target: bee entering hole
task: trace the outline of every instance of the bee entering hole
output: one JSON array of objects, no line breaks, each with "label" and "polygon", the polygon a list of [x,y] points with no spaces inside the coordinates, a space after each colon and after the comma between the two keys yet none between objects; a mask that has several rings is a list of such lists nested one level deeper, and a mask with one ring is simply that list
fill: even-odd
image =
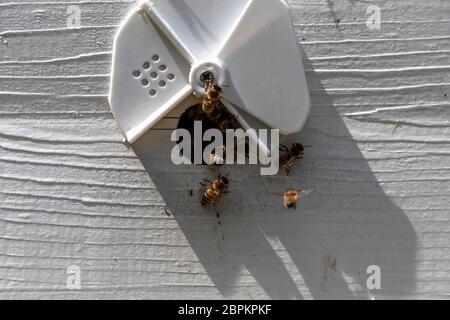
[{"label": "bee entering hole", "polygon": [[[177,129],[184,129],[190,132],[192,138],[194,135],[195,121],[201,122],[202,138],[208,129],[216,129],[222,132],[222,146],[217,146],[208,159],[203,159],[203,165],[220,165],[225,163],[226,157],[226,141],[227,139],[226,130],[231,129],[235,130],[242,127],[232,114],[227,110],[223,104],[219,103],[218,112],[213,117],[207,114],[203,111],[202,104],[196,104],[187,109],[180,117],[177,127]],[[195,149],[194,147],[195,139],[191,139],[191,149],[190,156],[191,163],[195,163],[194,154],[195,156]],[[215,139],[214,137],[212,141],[202,141],[201,149],[203,154],[205,150]],[[245,153],[248,157],[249,147],[247,141],[245,144]],[[234,157],[236,161],[238,155],[235,147]],[[183,137],[180,137],[176,144],[183,142]],[[234,143],[237,145],[237,138],[235,137]],[[219,148],[220,148],[222,152],[218,152]],[[183,153],[182,156],[186,156]]]},{"label": "bee entering hole", "polygon": [[[216,128],[216,124],[209,120],[203,112],[201,104],[196,104],[187,109],[180,117],[177,127],[177,129],[185,129],[189,131],[193,136],[194,132],[194,125],[195,121],[202,121],[202,137],[206,131],[206,130]],[[191,152],[191,162],[194,163],[194,142],[192,139]],[[202,142],[202,153],[210,142]],[[180,138],[176,143],[181,143],[183,138]],[[203,164],[206,165],[205,161]]]},{"label": "bee entering hole", "polygon": [[206,72],[201,73],[200,78],[201,83],[205,84],[207,81],[211,83],[213,83],[215,80],[214,74],[213,73],[209,71],[204,71]]}]

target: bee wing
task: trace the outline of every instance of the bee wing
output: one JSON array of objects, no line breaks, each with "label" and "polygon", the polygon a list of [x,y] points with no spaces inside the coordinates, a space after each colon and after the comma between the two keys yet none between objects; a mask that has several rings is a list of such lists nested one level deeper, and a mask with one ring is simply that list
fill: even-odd
[{"label": "bee wing", "polygon": [[285,194],[281,193],[270,192],[269,194],[278,196],[282,196]]},{"label": "bee wing", "polygon": [[199,185],[198,192],[200,192],[202,194],[207,190],[210,185],[210,183],[205,181],[201,181],[203,182],[200,182],[200,187]]},{"label": "bee wing", "polygon": [[314,192],[314,190],[312,189],[309,189],[305,190],[298,190],[299,194],[299,196],[303,197],[304,196],[308,195]]}]

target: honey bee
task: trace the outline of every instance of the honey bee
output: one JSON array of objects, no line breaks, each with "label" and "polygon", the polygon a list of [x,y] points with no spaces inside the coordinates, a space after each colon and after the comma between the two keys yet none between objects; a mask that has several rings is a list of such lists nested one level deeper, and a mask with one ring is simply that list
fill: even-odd
[{"label": "honey bee", "polygon": [[206,191],[203,193],[201,201],[202,206],[216,207],[221,198],[222,194],[228,193],[229,180],[228,180],[227,176],[223,176],[219,175],[218,179],[212,181],[205,179],[202,185],[206,187]]},{"label": "honey bee", "polygon": [[311,190],[298,190],[290,188],[285,192],[283,196],[283,200],[284,204],[287,209],[296,209],[297,203],[300,197],[311,193],[313,191]]},{"label": "honey bee", "polygon": [[222,87],[218,84],[213,84],[214,80],[212,79],[207,79],[209,80],[205,80],[205,88],[206,94],[203,100],[202,107],[203,111],[207,114],[209,114],[214,111],[218,103],[222,97],[223,93]]},{"label": "honey bee", "polygon": [[293,143],[291,147],[289,148],[283,145],[280,146],[280,150],[283,152],[280,155],[279,161],[280,167],[286,171],[287,175],[289,175],[290,170],[298,159],[302,159],[304,154],[304,147],[302,144],[298,143]]},{"label": "honey bee", "polygon": [[227,129],[235,129],[242,128],[239,122],[233,114],[229,112],[221,101],[223,94],[223,85],[217,84],[214,76],[210,73],[206,72],[202,80],[205,86],[205,91],[206,93],[203,99],[202,106],[203,111],[209,119],[211,121],[216,124],[216,127],[224,133]]}]

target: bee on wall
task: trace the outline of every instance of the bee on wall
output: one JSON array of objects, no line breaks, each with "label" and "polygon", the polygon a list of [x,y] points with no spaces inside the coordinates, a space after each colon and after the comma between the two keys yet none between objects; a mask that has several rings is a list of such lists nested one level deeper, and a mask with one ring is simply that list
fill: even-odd
[{"label": "bee on wall", "polygon": [[287,209],[296,209],[298,200],[302,197],[311,193],[313,191],[311,190],[298,190],[290,188],[285,192],[283,196],[283,200],[284,204]]},{"label": "bee on wall", "polygon": [[202,108],[203,111],[210,121],[216,124],[216,128],[220,130],[225,133],[226,129],[235,129],[242,128],[239,122],[233,114],[229,112],[221,101],[223,96],[223,92],[222,85],[218,84],[215,79],[213,73],[206,72],[203,76],[202,80],[205,86],[205,96],[203,97]]},{"label": "bee on wall", "polygon": [[209,207],[216,207],[220,200],[223,194],[228,193],[229,181],[227,176],[223,176],[219,175],[218,179],[212,181],[205,179],[201,184],[206,187],[206,189],[202,196],[201,201],[202,206]]},{"label": "bee on wall", "polygon": [[209,79],[205,80],[205,91],[206,93],[203,99],[202,106],[203,111],[207,114],[209,114],[214,111],[218,103],[222,97],[223,93],[222,87],[218,84],[214,84],[214,80],[212,79]]},{"label": "bee on wall", "polygon": [[[212,85],[215,79],[211,76],[212,77],[205,80],[205,88],[206,94],[202,105],[202,109],[210,122],[225,135],[228,129],[235,130],[243,128],[236,116],[229,111],[221,100],[222,98],[222,87],[216,84]],[[246,143],[245,155],[248,157],[248,146]],[[236,149],[235,152],[236,155]]]},{"label": "bee on wall", "polygon": [[289,148],[283,145],[280,146],[280,150],[281,152],[279,160],[280,167],[284,170],[285,170],[287,175],[289,175],[290,170],[298,159],[302,159],[304,154],[304,147],[302,144],[298,143],[293,143],[291,147]]}]

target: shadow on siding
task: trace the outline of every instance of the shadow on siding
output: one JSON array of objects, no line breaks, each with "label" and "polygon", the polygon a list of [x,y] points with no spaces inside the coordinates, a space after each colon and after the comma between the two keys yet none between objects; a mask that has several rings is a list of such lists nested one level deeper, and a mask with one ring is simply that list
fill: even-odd
[{"label": "shadow on siding", "polygon": [[[218,208],[220,220],[216,218],[216,211],[200,207],[200,181],[205,177],[213,179],[219,174],[201,166],[187,166],[177,167],[171,164],[170,155],[172,144],[167,133],[166,141],[155,141],[153,131],[148,133],[134,145],[134,150],[160,193],[206,272],[223,297],[289,299],[314,298],[330,299],[351,298],[366,299],[374,295],[402,298],[415,289],[415,271],[416,235],[408,219],[399,207],[395,205],[383,191],[347,127],[334,106],[333,97],[326,93],[318,75],[312,71],[307,73],[312,102],[312,115],[300,135],[289,137],[289,141],[298,141],[314,147],[308,149],[304,160],[296,165],[289,178],[275,177],[260,177],[258,168],[251,166],[222,168],[222,173],[230,173],[230,178],[240,182],[231,182],[231,193],[225,196]],[[290,187],[316,190],[313,194],[303,199],[295,212],[285,210],[281,198],[269,193],[281,192]],[[368,290],[366,286],[368,265],[378,265],[381,269],[381,290]],[[305,57],[305,69],[313,70],[312,63]],[[193,198],[189,194],[190,188],[195,192]]]}]

